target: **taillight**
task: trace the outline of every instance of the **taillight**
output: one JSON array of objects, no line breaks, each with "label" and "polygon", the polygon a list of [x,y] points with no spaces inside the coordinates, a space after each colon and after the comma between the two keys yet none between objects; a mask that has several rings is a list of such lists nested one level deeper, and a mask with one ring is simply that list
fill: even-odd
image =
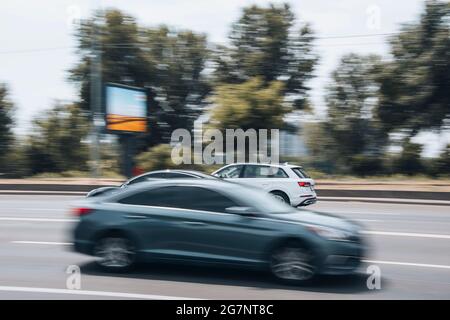
[{"label": "taillight", "polygon": [[300,187],[310,187],[311,183],[310,185],[310,182],[299,181],[298,184]]},{"label": "taillight", "polygon": [[88,214],[92,212],[92,209],[90,208],[83,207],[79,208],[74,208],[72,211],[74,215],[79,216],[83,216]]}]

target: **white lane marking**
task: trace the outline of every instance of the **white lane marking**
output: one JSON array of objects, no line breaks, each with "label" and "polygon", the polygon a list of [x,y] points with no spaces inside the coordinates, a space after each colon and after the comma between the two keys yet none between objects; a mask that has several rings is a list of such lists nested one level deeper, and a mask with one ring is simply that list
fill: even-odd
[{"label": "white lane marking", "polygon": [[6,210],[11,211],[16,210],[25,211],[50,211],[61,212],[67,211],[67,210],[63,208],[57,209],[59,208],[1,208],[6,211]]},{"label": "white lane marking", "polygon": [[25,218],[7,217],[0,217],[0,221],[4,221],[31,222],[74,222],[78,221],[77,219],[73,219],[55,218]]},{"label": "white lane marking", "polygon": [[72,245],[72,243],[68,242],[55,242],[37,241],[11,241],[11,243],[18,244],[28,244],[45,245]]},{"label": "white lane marking", "polygon": [[19,208],[19,210],[24,210],[41,211],[65,211],[65,209],[61,208],[62,209],[52,208]]},{"label": "white lane marking", "polygon": [[331,201],[344,201],[356,203],[369,202],[384,204],[384,203],[389,204],[409,204],[413,205],[420,204],[426,205],[427,204],[432,204],[443,205],[445,206],[450,205],[450,201],[444,200],[439,200],[417,199],[413,199],[391,198],[380,198],[358,197],[318,197],[318,201],[322,200]]},{"label": "white lane marking", "polygon": [[433,268],[450,269],[450,266],[446,265],[425,264],[419,263],[400,262],[390,261],[369,260],[362,260],[367,263],[378,264],[396,265],[405,266],[409,266],[422,267]]},{"label": "white lane marking", "polygon": [[432,234],[418,233],[398,232],[375,231],[361,231],[361,233],[372,235],[396,236],[410,237],[427,238],[448,239],[450,239],[450,235],[440,234]]},{"label": "white lane marking", "polygon": [[5,286],[0,286],[0,291],[6,291],[25,292],[36,293],[59,294],[86,295],[91,296],[116,297],[121,298],[139,299],[162,300],[200,300],[197,298],[192,298],[172,296],[158,295],[145,294],[131,293],[117,292],[101,291],[79,290],[60,289],[50,288],[25,287]]},{"label": "white lane marking", "polygon": [[0,190],[0,195],[10,195],[8,194],[17,195],[22,195],[33,194],[31,195],[37,194],[35,195],[42,194],[51,196],[54,195],[58,195],[60,194],[69,196],[78,195],[86,195],[87,193],[88,192],[68,191],[31,191],[19,190]]}]

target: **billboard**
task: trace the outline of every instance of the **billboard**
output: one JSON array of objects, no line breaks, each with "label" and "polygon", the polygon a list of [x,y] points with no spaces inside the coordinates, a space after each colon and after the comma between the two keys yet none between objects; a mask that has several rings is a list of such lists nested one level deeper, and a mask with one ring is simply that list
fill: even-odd
[{"label": "billboard", "polygon": [[144,90],[136,88],[112,84],[107,84],[106,87],[105,99],[106,109],[106,128],[111,131],[132,132],[146,132],[147,128],[147,96]]}]

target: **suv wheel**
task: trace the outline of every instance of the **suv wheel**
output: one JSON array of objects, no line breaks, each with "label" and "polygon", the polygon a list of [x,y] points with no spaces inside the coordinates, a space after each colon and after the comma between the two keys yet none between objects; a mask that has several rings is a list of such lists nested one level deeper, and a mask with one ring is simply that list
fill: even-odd
[{"label": "suv wheel", "polygon": [[285,203],[290,204],[290,202],[289,198],[284,192],[278,191],[274,191],[270,193],[278,200]]}]

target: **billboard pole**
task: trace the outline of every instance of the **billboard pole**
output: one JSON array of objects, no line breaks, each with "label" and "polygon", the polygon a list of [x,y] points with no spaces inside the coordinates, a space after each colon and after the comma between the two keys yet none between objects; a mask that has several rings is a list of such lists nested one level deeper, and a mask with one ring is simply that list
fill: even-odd
[{"label": "billboard pole", "polygon": [[99,133],[102,119],[101,114],[102,85],[101,66],[101,53],[100,42],[98,41],[99,31],[99,27],[97,24],[97,18],[94,14],[92,29],[93,28],[91,43],[91,58],[90,73],[91,77],[90,90],[91,92],[90,97],[92,121],[91,144],[92,177],[97,178],[101,175],[100,170],[99,161],[100,157],[99,146]]},{"label": "billboard pole", "polygon": [[127,178],[131,178],[133,175],[133,165],[134,147],[135,139],[134,135],[130,134],[123,134],[122,137],[122,167],[123,173]]}]

